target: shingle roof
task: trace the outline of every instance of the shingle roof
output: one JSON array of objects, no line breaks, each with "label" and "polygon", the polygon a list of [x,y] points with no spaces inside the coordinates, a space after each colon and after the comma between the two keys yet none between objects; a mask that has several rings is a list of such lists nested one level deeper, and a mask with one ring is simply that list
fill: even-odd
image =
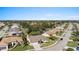
[{"label": "shingle roof", "polygon": [[40,40],[45,41],[49,39],[41,35],[37,35],[35,36],[29,36],[30,42],[33,43],[38,42]]},{"label": "shingle roof", "polygon": [[7,44],[1,41],[0,44],[0,46],[6,46]]},{"label": "shingle roof", "polygon": [[46,32],[48,35],[52,35],[61,30],[59,29],[61,28],[57,28],[50,30]]},{"label": "shingle roof", "polygon": [[22,40],[22,38],[20,37],[6,37],[8,38],[3,38],[1,42],[0,43],[1,45],[8,44],[10,42],[16,41],[21,42]]}]

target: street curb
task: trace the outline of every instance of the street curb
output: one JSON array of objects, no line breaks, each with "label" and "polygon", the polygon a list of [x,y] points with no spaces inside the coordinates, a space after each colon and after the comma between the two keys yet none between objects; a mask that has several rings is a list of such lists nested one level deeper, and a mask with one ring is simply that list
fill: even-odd
[{"label": "street curb", "polygon": [[57,44],[60,40],[57,41],[53,44],[45,47],[41,47],[44,49],[48,48]]}]

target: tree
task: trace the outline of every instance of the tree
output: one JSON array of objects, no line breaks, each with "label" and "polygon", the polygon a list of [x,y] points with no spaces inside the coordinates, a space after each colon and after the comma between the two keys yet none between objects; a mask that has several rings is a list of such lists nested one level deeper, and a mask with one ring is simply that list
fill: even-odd
[{"label": "tree", "polygon": [[72,41],[79,41],[79,37],[74,37],[70,39],[74,40]]},{"label": "tree", "polygon": [[28,43],[25,33],[24,35],[23,31],[21,35],[25,46],[29,44]]},{"label": "tree", "polygon": [[75,31],[77,32],[73,32],[72,35],[75,36],[79,36],[79,31]]},{"label": "tree", "polygon": [[23,40],[25,46],[29,44],[28,43],[26,36],[27,38],[27,34],[25,30],[23,30],[25,29],[21,27],[23,26],[20,26],[22,31],[21,36]]},{"label": "tree", "polygon": [[54,36],[50,36],[52,37],[49,37],[49,39],[54,40],[58,39]]}]

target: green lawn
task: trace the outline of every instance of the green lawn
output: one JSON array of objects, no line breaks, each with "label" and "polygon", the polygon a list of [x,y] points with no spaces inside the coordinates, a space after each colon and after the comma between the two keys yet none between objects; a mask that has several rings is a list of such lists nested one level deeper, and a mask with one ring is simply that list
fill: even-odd
[{"label": "green lawn", "polygon": [[73,36],[71,36],[70,39],[71,40],[79,42],[79,37]]},{"label": "green lawn", "polygon": [[51,40],[49,38],[48,42],[45,42],[41,44],[41,47],[44,47],[49,46],[55,43],[57,41]]},{"label": "green lawn", "polygon": [[18,46],[11,50],[9,51],[23,51],[35,48],[32,46],[28,45],[24,47],[20,46]]},{"label": "green lawn", "polygon": [[53,44],[57,41],[58,38],[56,37],[49,37],[48,41],[41,44],[41,47],[44,47],[49,46]]},{"label": "green lawn", "polygon": [[67,45],[67,46],[72,47],[77,47],[78,45],[78,43],[73,41],[71,42],[70,40]]},{"label": "green lawn", "polygon": [[33,31],[29,34],[32,35],[37,35],[41,34],[40,31]]},{"label": "green lawn", "polygon": [[57,36],[61,36],[62,35],[64,31],[59,31],[61,32],[57,33],[56,32]]}]

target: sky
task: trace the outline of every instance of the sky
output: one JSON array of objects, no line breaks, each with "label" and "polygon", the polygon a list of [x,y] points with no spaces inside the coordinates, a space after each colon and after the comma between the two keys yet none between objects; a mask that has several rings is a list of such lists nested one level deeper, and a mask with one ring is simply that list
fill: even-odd
[{"label": "sky", "polygon": [[79,8],[77,7],[0,7],[0,20],[79,20]]}]

